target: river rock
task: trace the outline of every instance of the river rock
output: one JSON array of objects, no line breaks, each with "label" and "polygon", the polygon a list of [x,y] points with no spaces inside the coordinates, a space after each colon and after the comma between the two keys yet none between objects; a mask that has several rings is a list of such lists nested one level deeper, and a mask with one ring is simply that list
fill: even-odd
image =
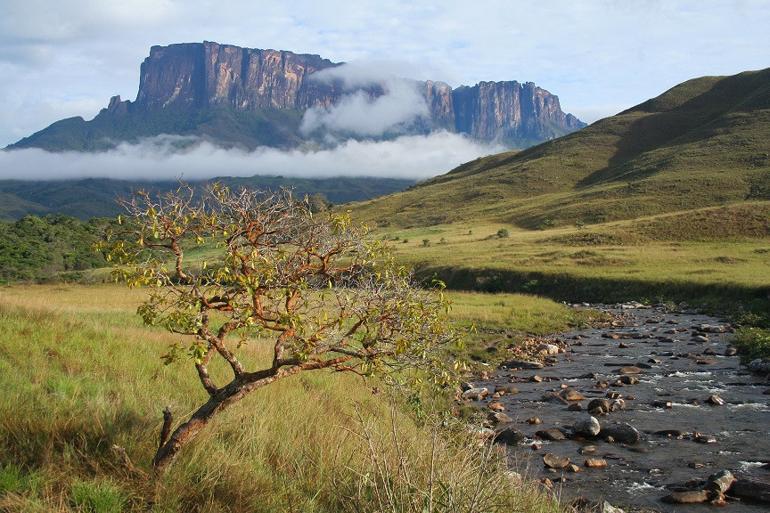
[{"label": "river rock", "polygon": [[719,493],[720,495],[725,493],[732,487],[736,480],[735,476],[729,470],[724,470],[709,476],[707,488]]},{"label": "river rock", "polygon": [[509,426],[503,428],[496,432],[495,437],[495,442],[503,443],[509,445],[516,445],[525,439],[525,434]]},{"label": "river rock", "polygon": [[564,404],[568,404],[568,401],[559,394],[554,392],[548,392],[542,395],[542,402],[554,402]]},{"label": "river rock", "polygon": [[530,417],[526,422],[531,425],[537,425],[542,424],[542,420],[539,417],[535,416],[534,417]]},{"label": "river rock", "polygon": [[662,499],[665,502],[679,504],[691,504],[707,502],[710,499],[708,491],[704,490],[691,490],[689,491],[681,491],[673,492]]},{"label": "river rock", "polygon": [[627,444],[636,444],[641,440],[641,436],[638,430],[629,424],[627,423],[621,423],[617,424],[607,425],[601,427],[601,433],[603,437],[611,437],[615,442]]},{"label": "river rock", "polygon": [[606,414],[610,412],[611,404],[609,400],[605,399],[592,399],[588,404],[587,409],[589,413],[594,414]]},{"label": "river rock", "polygon": [[468,400],[474,400],[479,401],[483,399],[489,395],[489,390],[484,387],[475,387],[467,390],[462,394],[462,398]]},{"label": "river rock", "polygon": [[562,430],[555,428],[549,428],[551,429],[540,430],[535,433],[537,437],[545,440],[556,441],[561,441],[566,440],[566,436]]},{"label": "river rock", "polygon": [[573,402],[574,401],[581,401],[586,398],[579,392],[570,388],[568,388],[563,391],[561,395],[565,400]]},{"label": "river rock", "polygon": [[597,436],[601,430],[601,426],[598,420],[593,416],[586,414],[576,421],[573,426],[573,430],[578,434],[591,437]]},{"label": "river rock", "polygon": [[739,478],[734,484],[730,490],[730,494],[736,497],[749,501],[770,504],[770,482]]},{"label": "river rock", "polygon": [[712,444],[717,443],[717,438],[712,435],[707,435],[699,433],[694,433],[693,436],[694,441],[699,443],[706,444]]},{"label": "river rock", "polygon": [[533,375],[530,379],[529,381],[531,382],[540,383],[544,380],[543,379],[541,376],[537,375]]},{"label": "river rock", "polygon": [[737,355],[738,351],[737,348],[731,346],[726,348],[724,352],[724,356],[728,356],[729,357]]},{"label": "river rock", "polygon": [[706,402],[714,406],[723,406],[725,403],[724,399],[722,399],[719,395],[713,394],[708,397],[707,401]]},{"label": "river rock", "polygon": [[490,420],[496,424],[508,424],[514,421],[510,416],[505,413],[501,412],[493,412],[490,416]]},{"label": "river rock", "polygon": [[525,360],[513,359],[502,363],[501,367],[504,367],[510,369],[518,368],[519,369],[540,369],[545,368],[543,364],[539,362]]},{"label": "river rock", "polygon": [[670,401],[659,400],[655,400],[654,402],[653,400],[652,406],[656,408],[661,408],[670,409],[673,407],[673,403]]},{"label": "river rock", "polygon": [[567,466],[567,470],[570,472],[575,473],[581,472],[581,468],[577,465],[573,463],[571,463]]},{"label": "river rock", "polygon": [[488,404],[488,408],[493,411],[500,412],[504,411],[505,407],[501,402],[497,401],[493,401]]},{"label": "river rock", "polygon": [[617,372],[622,375],[626,375],[639,374],[642,372],[642,369],[638,367],[634,366],[626,366],[619,368]]},{"label": "river rock", "polygon": [[543,457],[543,461],[546,467],[554,469],[563,469],[567,467],[570,463],[570,458],[563,456],[559,456],[552,453],[546,453]]},{"label": "river rock", "polygon": [[619,380],[622,384],[627,385],[634,385],[639,383],[639,379],[635,376],[629,375],[622,375]]},{"label": "river rock", "polygon": [[537,350],[541,353],[547,355],[555,355],[559,354],[560,350],[559,346],[552,344],[547,343],[543,343],[537,346]]},{"label": "river rock", "polygon": [[602,458],[594,458],[590,457],[585,459],[584,464],[587,468],[605,468],[609,465],[606,460]]},{"label": "river rock", "polygon": [[568,406],[567,410],[572,411],[581,411],[584,409],[583,408],[580,402],[574,402]]},{"label": "river rock", "polygon": [[692,336],[692,340],[696,342],[705,343],[709,342],[709,338],[707,336],[703,335],[697,335],[693,337]]},{"label": "river rock", "polygon": [[579,449],[578,450],[579,454],[583,455],[588,454],[592,454],[596,453],[597,449],[597,447],[593,445],[587,445],[589,446],[584,446]]},{"label": "river rock", "polygon": [[753,360],[747,365],[748,369],[754,372],[764,374],[770,374],[770,359],[762,359],[758,358],[758,359]]},{"label": "river rock", "polygon": [[462,382],[460,385],[462,391],[464,392],[473,388],[475,388],[474,384],[469,382]]}]

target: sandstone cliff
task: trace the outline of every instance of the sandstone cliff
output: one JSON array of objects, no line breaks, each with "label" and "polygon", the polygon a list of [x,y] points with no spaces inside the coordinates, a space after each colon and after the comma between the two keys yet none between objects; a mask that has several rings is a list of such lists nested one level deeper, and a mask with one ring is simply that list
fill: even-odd
[{"label": "sandstone cliff", "polygon": [[[291,147],[301,143],[304,138],[299,129],[303,113],[310,108],[335,106],[344,95],[352,93],[340,80],[311,80],[314,73],[341,65],[315,55],[285,51],[253,49],[208,42],[153,46],[141,66],[139,90],[135,101],[124,101],[115,96],[92,122],[77,117],[61,121],[17,143],[11,147],[40,147],[53,150],[87,150],[102,149],[122,140],[131,140],[163,133],[200,136],[227,146],[237,145],[251,148],[261,145]],[[585,125],[573,116],[562,111],[557,97],[531,83],[505,82],[482,82],[471,87],[463,86],[454,89],[442,82],[413,82],[416,91],[425,99],[428,117],[400,128],[408,133],[423,133],[441,129],[464,134],[481,141],[501,143],[513,147],[525,147],[580,129]],[[372,99],[387,92],[373,83],[362,90]]]}]

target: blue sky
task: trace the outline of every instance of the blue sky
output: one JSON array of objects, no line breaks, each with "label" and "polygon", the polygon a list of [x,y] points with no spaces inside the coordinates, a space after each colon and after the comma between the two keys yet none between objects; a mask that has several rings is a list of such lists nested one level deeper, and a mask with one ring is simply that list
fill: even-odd
[{"label": "blue sky", "polygon": [[770,0],[640,0],[438,1],[394,0],[322,1],[102,0],[2,0],[0,12],[0,147],[64,117],[80,115],[90,120],[114,93],[133,100],[138,85],[139,65],[151,45],[208,40],[261,48],[274,48],[319,54],[336,61],[387,61],[401,66],[416,78],[442,79],[454,85],[496,80],[533,81],[560,97],[564,109],[589,122],[636,104],[684,80],[701,75],[727,74],[770,66]]}]

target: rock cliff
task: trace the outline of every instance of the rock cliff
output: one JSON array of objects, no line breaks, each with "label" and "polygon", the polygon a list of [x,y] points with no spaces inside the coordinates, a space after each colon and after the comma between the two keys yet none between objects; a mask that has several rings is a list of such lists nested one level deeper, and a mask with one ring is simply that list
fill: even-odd
[{"label": "rock cliff", "polygon": [[[302,143],[305,138],[299,129],[303,113],[313,107],[333,108],[344,95],[354,92],[341,79],[311,80],[314,73],[341,65],[316,55],[274,50],[253,49],[210,42],[153,46],[141,66],[139,90],[135,101],[123,101],[117,96],[91,121],[75,118],[60,121],[10,147],[40,147],[51,150],[99,150],[121,141],[161,134],[196,135],[226,146],[243,146],[251,148],[261,145],[291,147]],[[447,83],[430,81],[422,82],[410,81],[425,101],[429,117],[401,128],[409,133],[422,133],[439,130],[461,133],[483,142],[496,142],[513,147],[526,147],[582,128],[585,124],[561,110],[558,97],[530,82],[482,82],[471,87],[463,86],[453,89]],[[386,89],[376,83],[359,87],[372,99],[386,93]]]}]

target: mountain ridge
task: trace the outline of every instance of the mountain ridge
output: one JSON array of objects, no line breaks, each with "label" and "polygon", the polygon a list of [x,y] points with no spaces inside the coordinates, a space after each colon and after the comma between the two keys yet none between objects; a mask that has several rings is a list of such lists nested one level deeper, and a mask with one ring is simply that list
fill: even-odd
[{"label": "mountain ridge", "polygon": [[726,77],[703,77],[687,81],[616,115],[598,121],[578,132],[517,152],[509,152],[482,158],[459,166],[448,173],[421,183],[404,192],[357,205],[359,216],[382,225],[405,226],[424,226],[474,219],[484,219],[507,223],[528,229],[574,224],[594,224],[668,212],[770,198],[770,72],[770,68]]},{"label": "mountain ridge", "polygon": [[[297,147],[309,139],[301,130],[302,115],[310,109],[331,109],[351,93],[363,93],[371,102],[388,93],[384,86],[376,81],[350,89],[340,79],[314,80],[313,74],[343,66],[314,54],[297,54],[289,51],[254,49],[205,41],[201,43],[181,43],[164,46],[153,46],[140,68],[140,84],[135,101],[123,100],[117,95],[90,121],[78,116],[61,120],[7,147],[13,149],[36,147],[54,151],[91,151],[108,149],[117,142],[164,134],[196,135],[225,146],[238,146],[252,149],[258,146]],[[516,81],[480,82],[476,85],[451,88],[447,83],[430,81],[408,81],[424,101],[428,113],[381,135],[388,138],[401,133],[429,133],[436,130],[448,130],[486,142],[499,142],[514,146],[529,146],[582,128],[586,125],[572,115],[562,112],[558,97],[530,82],[520,83]]]}]

